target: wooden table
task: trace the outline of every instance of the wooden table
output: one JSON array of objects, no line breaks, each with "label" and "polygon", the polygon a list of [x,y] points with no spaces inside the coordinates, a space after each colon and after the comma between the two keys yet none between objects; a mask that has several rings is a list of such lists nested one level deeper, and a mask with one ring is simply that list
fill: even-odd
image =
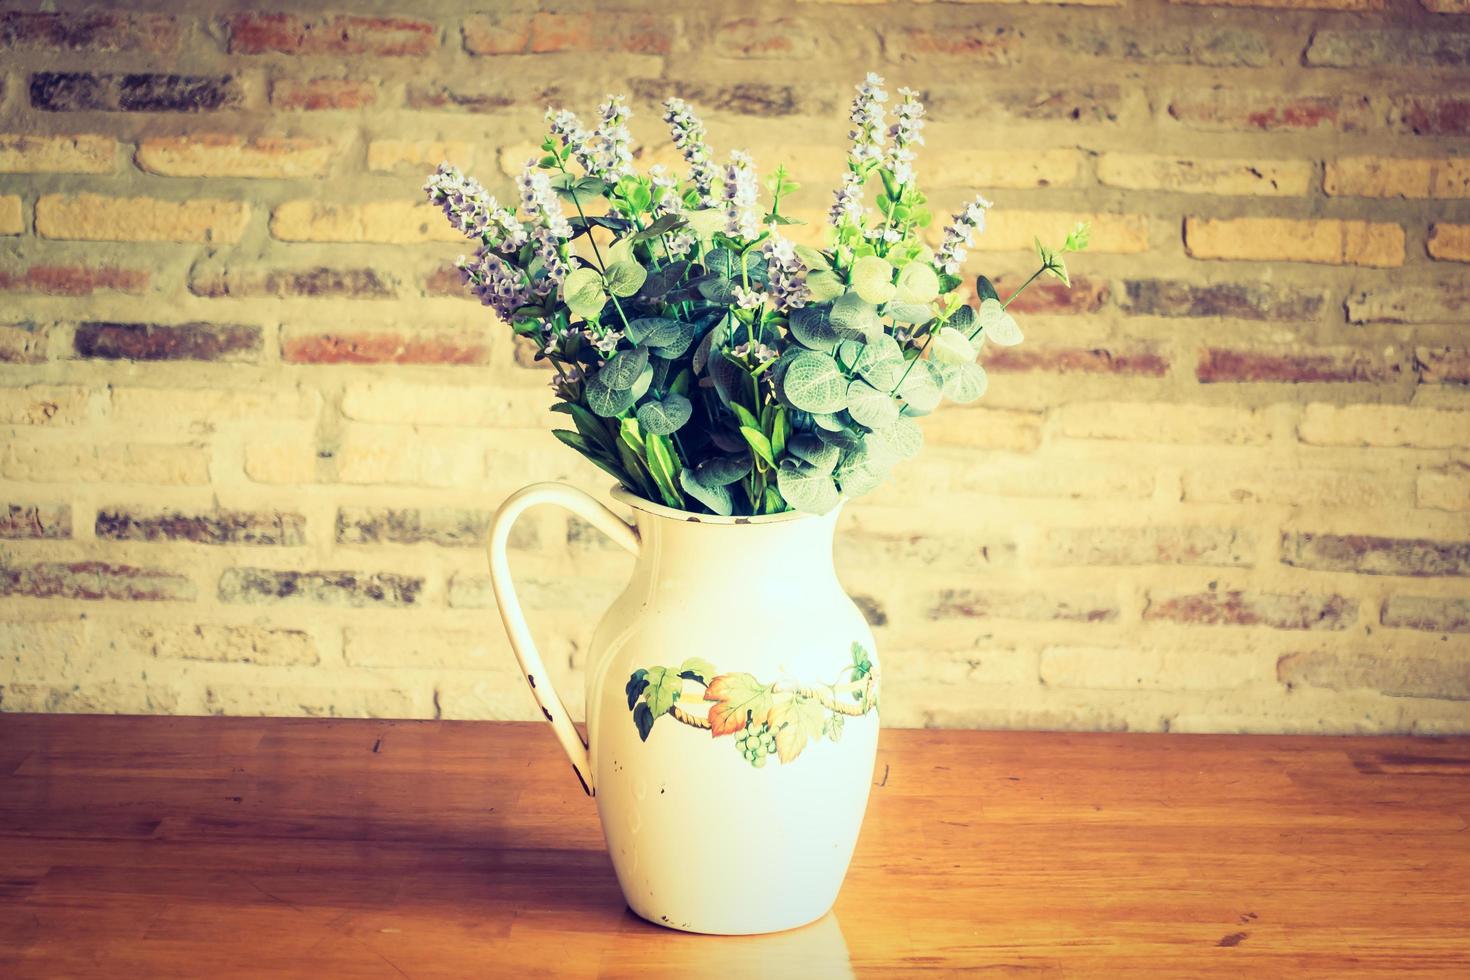
[{"label": "wooden table", "polygon": [[639,921],[622,904],[595,815],[545,726],[520,724],[0,715],[0,976],[212,977],[281,974],[306,977],[633,976],[895,976],[984,970],[1033,976],[1402,975],[1470,976],[1470,740],[885,731],[869,816],[836,913],[805,929],[767,937],[713,938],[670,932]]}]

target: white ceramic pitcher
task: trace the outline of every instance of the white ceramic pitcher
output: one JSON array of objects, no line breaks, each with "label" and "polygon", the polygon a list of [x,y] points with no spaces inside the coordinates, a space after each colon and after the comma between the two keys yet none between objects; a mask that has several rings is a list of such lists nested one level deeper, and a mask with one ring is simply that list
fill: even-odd
[{"label": "white ceramic pitcher", "polygon": [[[490,568],[497,603],[523,673],[588,793],[595,797],[620,886],[632,910],[649,921],[687,931],[724,934],[768,933],[812,922],[830,910],[846,873],[866,806],[878,741],[878,667],[871,630],[836,578],[831,551],[837,511],[818,517],[792,513],[748,518],[696,515],[649,503],[617,488],[612,496],[635,511],[636,528],[580,489],[549,483],[530,486],[511,496],[496,514],[489,535]],[[505,550],[513,524],[525,510],[539,504],[558,504],[594,525],[638,558],[631,581],[597,626],[588,657],[586,744],[551,685],[516,598]]]}]

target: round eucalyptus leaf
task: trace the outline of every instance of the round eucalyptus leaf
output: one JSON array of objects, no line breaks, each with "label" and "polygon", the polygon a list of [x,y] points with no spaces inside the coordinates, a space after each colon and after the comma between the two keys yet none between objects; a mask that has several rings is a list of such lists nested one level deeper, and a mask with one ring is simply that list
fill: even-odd
[{"label": "round eucalyptus leaf", "polygon": [[806,306],[792,312],[789,319],[790,332],[799,344],[810,349],[825,353],[833,352],[842,336],[832,324],[825,309],[815,306]]},{"label": "round eucalyptus leaf", "polygon": [[601,278],[595,270],[584,266],[573,270],[567,275],[562,284],[562,292],[563,300],[572,313],[589,320],[595,318],[604,306],[607,298],[602,286]]},{"label": "round eucalyptus leaf", "polygon": [[675,325],[672,330],[664,330],[650,340],[649,344],[660,357],[672,359],[682,356],[692,344],[694,336],[694,328],[692,324],[676,321],[667,321]]},{"label": "round eucalyptus leaf", "polygon": [[661,400],[650,400],[639,406],[636,413],[637,418],[644,431],[665,436],[675,432],[688,422],[692,414],[692,405],[688,399],[676,393],[669,393]]},{"label": "round eucalyptus leaf", "polygon": [[632,386],[631,391],[635,402],[643,397],[650,389],[654,373],[653,363],[647,363]]},{"label": "round eucalyptus leaf", "polygon": [[733,500],[730,490],[723,484],[704,483],[696,480],[693,470],[686,468],[680,471],[679,480],[683,490],[714,513],[721,516],[730,516],[733,511]]},{"label": "round eucalyptus leaf", "polygon": [[823,515],[836,506],[840,499],[839,493],[831,475],[814,467],[787,459],[777,468],[777,484],[782,496],[795,510]]},{"label": "round eucalyptus leaf", "polygon": [[852,381],[848,389],[848,412],[854,421],[870,429],[881,429],[893,423],[899,416],[899,404],[884,390],[880,390],[867,382],[861,379]]},{"label": "round eucalyptus leaf", "polygon": [[636,400],[632,387],[614,388],[603,382],[600,373],[587,381],[584,387],[584,396],[588,406],[596,415],[606,418],[613,418],[619,416],[632,406]]},{"label": "round eucalyptus leaf", "polygon": [[815,435],[807,433],[792,437],[787,444],[787,451],[802,461],[826,473],[830,473],[835,469],[841,455],[840,449],[823,441]]},{"label": "round eucalyptus leaf", "polygon": [[872,433],[867,438],[866,442],[871,451],[875,450],[880,454],[899,459],[910,459],[922,449],[923,436],[919,426],[910,418],[900,417],[892,425]]},{"label": "round eucalyptus leaf", "polygon": [[833,413],[812,413],[810,417],[817,429],[832,432],[839,432],[844,430],[845,426],[839,417]]},{"label": "round eucalyptus leaf", "polygon": [[740,396],[742,389],[748,389],[749,375],[737,364],[721,352],[716,352],[711,356],[708,367],[709,375],[722,402],[727,406],[736,402]]},{"label": "round eucalyptus leaf", "polygon": [[844,340],[839,343],[835,356],[844,370],[851,371],[856,370],[857,363],[864,353],[866,345],[859,340]]},{"label": "round eucalyptus leaf", "polygon": [[927,322],[935,317],[929,305],[925,304],[912,304],[895,301],[887,304],[884,309],[884,316],[899,323],[912,324],[919,324]]},{"label": "round eucalyptus leaf", "polygon": [[883,330],[874,304],[864,299],[856,291],[850,291],[841,295],[834,301],[829,316],[835,326],[846,329],[862,336],[870,336]]},{"label": "round eucalyptus leaf", "polygon": [[901,349],[892,336],[885,333],[874,337],[865,347],[855,366],[862,377],[875,387],[890,391],[902,375],[907,365]]},{"label": "round eucalyptus leaf", "polygon": [[827,413],[839,411],[846,406],[846,382],[835,360],[829,355],[813,351],[803,351],[793,358],[786,370],[782,387],[786,399],[792,407],[814,413]]},{"label": "round eucalyptus leaf", "polygon": [[941,402],[943,377],[937,367],[926,360],[920,360],[913,363],[912,368],[899,386],[898,393],[910,407],[922,413],[933,411]]},{"label": "round eucalyptus leaf", "polygon": [[692,470],[684,470],[693,473],[692,479],[705,486],[723,486],[735,483],[744,478],[753,468],[753,455],[747,450],[743,454],[709,457]]},{"label": "round eucalyptus leaf", "polygon": [[975,347],[971,344],[966,335],[953,327],[946,325],[939,330],[933,341],[933,355],[936,360],[952,364],[964,364],[973,362],[977,354]]},{"label": "round eucalyptus leaf", "polygon": [[825,302],[835,299],[843,294],[846,290],[846,286],[838,275],[830,270],[820,269],[807,274],[806,283],[813,300],[817,302]]},{"label": "round eucalyptus leaf", "polygon": [[1015,319],[1004,309],[999,301],[994,299],[987,299],[980,304],[979,321],[987,340],[1004,347],[1014,346],[1022,342],[1023,335]]},{"label": "round eucalyptus leaf", "polygon": [[648,272],[635,260],[630,257],[613,263],[607,267],[604,279],[606,289],[615,296],[622,298],[630,297],[637,293],[647,278]]},{"label": "round eucalyptus leaf", "polygon": [[896,290],[896,297],[900,302],[916,304],[927,304],[936,299],[939,293],[939,279],[933,268],[924,261],[912,261],[899,272]]},{"label": "round eucalyptus leaf", "polygon": [[956,371],[947,379],[943,389],[944,396],[957,403],[966,404],[977,400],[985,394],[988,386],[988,379],[985,371],[979,364],[969,363],[958,366]]},{"label": "round eucalyptus leaf", "polygon": [[710,441],[719,449],[724,452],[733,454],[748,453],[749,449],[744,437],[737,431],[730,431],[722,429],[716,429],[709,432]]},{"label": "round eucalyptus leaf", "polygon": [[963,305],[955,309],[946,323],[968,336],[974,332],[976,318],[974,308],[967,305]]},{"label": "round eucalyptus leaf", "polygon": [[738,279],[740,275],[740,255],[734,251],[723,247],[712,249],[707,253],[703,264],[708,273],[727,280]]},{"label": "round eucalyptus leaf", "polygon": [[894,297],[895,287],[892,281],[894,270],[892,265],[884,259],[874,254],[858,258],[851,268],[850,278],[854,291],[866,302],[876,305],[884,303]]},{"label": "round eucalyptus leaf", "polygon": [[879,465],[874,461],[865,455],[839,472],[838,480],[843,494],[850,497],[862,496],[879,486],[888,477],[888,469]]},{"label": "round eucalyptus leaf", "polygon": [[601,382],[610,388],[623,389],[631,389],[648,363],[649,352],[647,347],[641,346],[619,352],[603,366],[596,376]]},{"label": "round eucalyptus leaf", "polygon": [[629,342],[638,345],[661,346],[667,342],[665,338],[672,338],[678,335],[680,324],[678,320],[662,317],[644,317],[632,320],[627,326],[625,335]]},{"label": "round eucalyptus leaf", "polygon": [[864,439],[860,432],[844,428],[834,431],[820,430],[816,433],[823,442],[836,447],[844,453],[850,453],[860,451],[864,444]]}]

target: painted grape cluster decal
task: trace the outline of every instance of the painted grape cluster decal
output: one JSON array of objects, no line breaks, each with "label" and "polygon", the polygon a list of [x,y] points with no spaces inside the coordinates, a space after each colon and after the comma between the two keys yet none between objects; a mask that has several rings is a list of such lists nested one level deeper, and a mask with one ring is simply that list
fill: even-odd
[{"label": "painted grape cluster decal", "polygon": [[[861,716],[876,708],[878,672],[867,650],[855,641],[851,647],[852,661],[832,684],[763,683],[750,673],[716,674],[714,666],[699,658],[689,658],[679,668],[656,666],[634,670],[626,686],[628,704],[641,739],[647,741],[656,721],[666,715],[690,727],[709,730],[713,737],[732,735],[739,751],[753,766],[761,767],[773,752],[783,764],[793,761],[809,743],[824,738],[838,742],[846,716]],[[686,682],[703,687],[701,702],[710,702],[707,713],[697,713],[703,704],[694,705],[684,697]]]}]

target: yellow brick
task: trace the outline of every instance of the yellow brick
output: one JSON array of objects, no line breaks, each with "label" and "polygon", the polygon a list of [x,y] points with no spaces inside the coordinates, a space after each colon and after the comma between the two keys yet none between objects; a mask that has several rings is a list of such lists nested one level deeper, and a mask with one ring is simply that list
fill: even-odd
[{"label": "yellow brick", "polygon": [[115,169],[117,140],[98,135],[46,136],[15,134],[0,134],[0,172],[13,173],[112,173]]},{"label": "yellow brick", "polygon": [[1191,159],[1148,154],[1104,153],[1098,160],[1099,179],[1105,185],[1129,189],[1158,190],[1225,195],[1276,196],[1297,196],[1306,194],[1313,175],[1313,165],[1306,161],[1223,159]]},{"label": "yellow brick", "polygon": [[32,385],[27,387],[14,387],[0,388],[0,424],[15,425],[72,425],[85,421],[88,413],[88,392],[84,387]]},{"label": "yellow brick", "polygon": [[1186,250],[1193,258],[1262,261],[1295,261],[1321,264],[1390,267],[1402,266],[1404,259],[1404,231],[1398,224],[1335,220],[1306,220],[1274,218],[1208,219],[1188,217],[1185,228]]},{"label": "yellow brick", "polygon": [[[1028,189],[1052,186],[1072,186],[1080,181],[1086,156],[1081,150],[1052,149],[1039,151],[932,150],[922,153],[918,164],[921,182],[927,187],[959,187],[969,189]],[[807,180],[815,180],[818,175],[814,174]],[[831,169],[822,174],[839,172]]]},{"label": "yellow brick", "polygon": [[96,445],[92,444],[47,444],[43,445],[11,445],[4,459],[3,472],[7,478],[23,481],[65,483],[82,482],[202,485],[209,483],[209,452],[203,448],[192,446],[149,444]]},{"label": "yellow brick", "polygon": [[298,684],[286,686],[274,686],[231,684],[211,684],[205,689],[204,710],[211,715],[246,716],[341,717],[368,718],[403,718],[417,715],[411,694],[402,690],[353,687],[344,682],[325,685]]},{"label": "yellow brick", "polygon": [[425,431],[403,426],[351,426],[335,456],[338,481],[350,484],[472,488],[480,484],[485,477],[485,448],[466,432]]},{"label": "yellow brick", "polygon": [[[1088,251],[1094,253],[1137,253],[1147,251],[1149,246],[1149,221],[1146,215],[1013,210],[993,207],[986,218],[986,231],[976,236],[974,249],[978,251],[1034,251],[1034,239],[1039,237],[1043,243],[1059,245],[1080,221],[1091,224],[1091,238]],[[936,219],[930,230],[931,237],[936,245],[948,220],[946,215]]]},{"label": "yellow brick", "polygon": [[1403,158],[1360,156],[1327,161],[1323,189],[1331,196],[1429,198],[1470,198],[1470,158]]},{"label": "yellow brick", "polygon": [[1192,643],[1178,648],[1048,647],[1042,651],[1040,659],[1040,678],[1048,686],[1114,690],[1157,689],[1180,690],[1223,690],[1253,683],[1269,683],[1275,679],[1275,656],[1222,650],[1209,650]]},{"label": "yellow brick", "polygon": [[285,485],[303,485],[315,482],[317,475],[317,453],[314,440],[302,435],[292,437],[278,438],[262,437],[248,441],[244,447],[244,470],[250,479],[258,483]]},{"label": "yellow brick", "polygon": [[249,206],[241,202],[201,198],[175,202],[143,197],[122,198],[88,194],[65,195],[55,194],[41,197],[36,204],[36,230],[39,235],[49,238],[94,241],[140,241],[231,243],[239,240],[249,219]]},{"label": "yellow brick", "polygon": [[97,638],[107,653],[171,660],[241,663],[269,666],[299,665],[312,666],[320,661],[313,637],[300,630],[271,628],[262,626],[205,624],[189,625],[143,625],[121,624],[108,626]]},{"label": "yellow brick", "polygon": [[25,229],[21,198],[14,195],[0,196],[0,235],[19,235],[24,233]]},{"label": "yellow brick", "polygon": [[1416,494],[1418,506],[1428,508],[1452,511],[1470,511],[1470,470],[1462,470],[1456,473],[1433,473],[1421,475],[1417,480]]},{"label": "yellow brick", "polygon": [[166,176],[268,178],[297,178],[326,176],[338,151],[332,142],[316,139],[259,137],[250,139],[228,134],[205,134],[185,137],[166,137],[145,139],[139,145],[135,158],[140,168],[148,172]]},{"label": "yellow brick", "polygon": [[1379,473],[1363,473],[1350,470],[1305,469],[1299,467],[1222,466],[1213,468],[1185,471],[1182,475],[1183,499],[1188,502],[1252,504],[1309,504],[1322,507],[1365,508],[1407,503],[1408,489],[1406,481],[1396,481]]},{"label": "yellow brick", "polygon": [[1042,417],[1039,413],[994,409],[946,406],[946,410],[920,420],[926,443],[936,445],[958,446],[1019,452],[1031,452],[1040,446]]},{"label": "yellow brick", "polygon": [[1055,413],[1060,434],[1070,438],[1121,440],[1169,443],[1262,444],[1270,440],[1271,420],[1263,413],[1248,409],[1181,404],[1077,402],[1059,406]]},{"label": "yellow brick", "polygon": [[1303,442],[1318,445],[1436,448],[1452,448],[1470,445],[1470,411],[1430,408],[1413,408],[1389,405],[1352,405],[1338,406],[1315,403],[1307,406],[1298,432]]},{"label": "yellow brick", "polygon": [[1431,257],[1444,261],[1470,262],[1470,224],[1443,224],[1437,223],[1431,226],[1427,247]]},{"label": "yellow brick", "polygon": [[285,241],[336,242],[364,242],[382,244],[414,244],[434,241],[463,242],[464,238],[450,226],[439,209],[428,204],[404,200],[357,203],[331,204],[310,200],[294,200],[277,206],[270,220],[271,235]]},{"label": "yellow brick", "polygon": [[522,386],[498,388],[465,387],[393,381],[365,381],[349,385],[343,393],[341,408],[344,417],[364,422],[441,425],[536,427],[566,419],[549,412],[551,402],[543,388]]},{"label": "yellow brick", "polygon": [[262,420],[310,420],[315,418],[321,404],[321,395],[315,390],[302,388],[277,391],[266,389],[255,390],[120,387],[112,389],[110,416],[121,422],[153,421],[156,425],[165,422],[173,425],[198,426],[226,423],[248,423]]},{"label": "yellow brick", "polygon": [[474,145],[463,141],[426,141],[395,139],[376,139],[369,143],[367,152],[368,168],[373,171],[388,172],[404,169],[424,171],[425,176],[442,162],[447,161],[467,171],[474,166],[476,155]]},{"label": "yellow brick", "polygon": [[1291,9],[1304,9],[1351,10],[1362,11],[1383,9],[1388,0],[1170,0],[1171,3],[1200,6],[1253,7]]},{"label": "yellow brick", "polygon": [[434,630],[421,628],[401,630],[349,627],[344,632],[343,660],[349,665],[363,667],[399,667],[415,669],[450,668],[505,673],[507,682],[522,682],[503,633],[483,630]]}]

